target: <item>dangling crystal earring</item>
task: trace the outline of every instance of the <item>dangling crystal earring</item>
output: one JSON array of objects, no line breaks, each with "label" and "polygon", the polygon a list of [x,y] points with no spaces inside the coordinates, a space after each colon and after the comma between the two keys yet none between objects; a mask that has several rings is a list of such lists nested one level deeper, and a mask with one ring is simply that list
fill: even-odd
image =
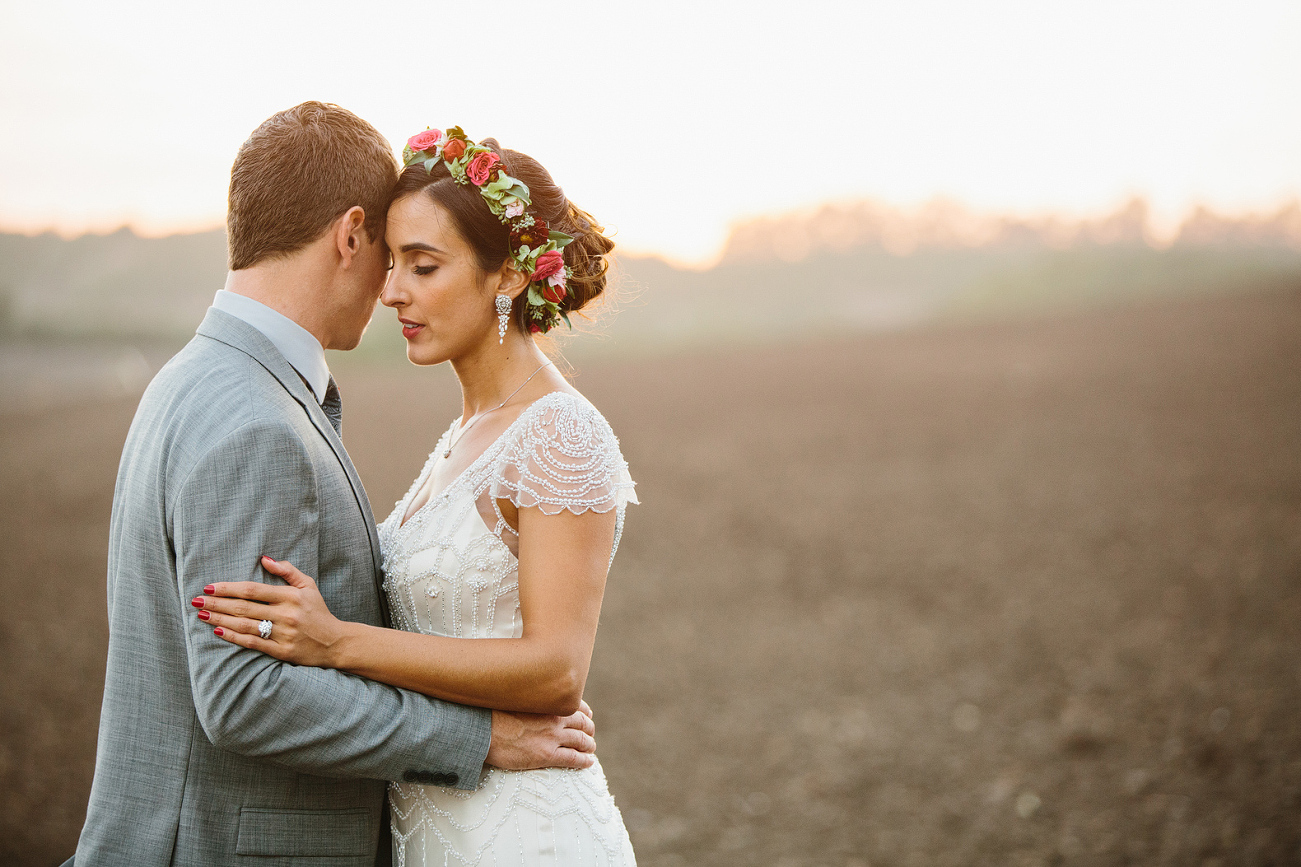
[{"label": "dangling crystal earring", "polygon": [[497,294],[495,300],[496,309],[498,316],[499,338],[499,346],[504,342],[504,336],[507,330],[508,324],[508,319],[512,305],[512,301],[509,296],[502,294]]}]

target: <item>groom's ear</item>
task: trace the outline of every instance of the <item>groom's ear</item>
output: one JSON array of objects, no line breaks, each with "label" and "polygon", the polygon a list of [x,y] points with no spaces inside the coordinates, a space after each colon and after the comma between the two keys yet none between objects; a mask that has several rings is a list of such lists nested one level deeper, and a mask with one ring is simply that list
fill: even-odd
[{"label": "groom's ear", "polygon": [[332,226],[332,233],[335,246],[345,268],[351,264],[354,256],[362,249],[365,218],[365,211],[359,206],[353,206],[336,219]]}]

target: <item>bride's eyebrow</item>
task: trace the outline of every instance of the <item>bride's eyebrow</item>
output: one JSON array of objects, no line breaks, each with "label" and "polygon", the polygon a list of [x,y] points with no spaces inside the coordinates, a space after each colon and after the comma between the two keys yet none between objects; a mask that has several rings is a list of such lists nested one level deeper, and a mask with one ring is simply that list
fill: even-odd
[{"label": "bride's eyebrow", "polygon": [[413,242],[401,246],[398,252],[405,253],[416,251],[422,251],[434,253],[445,253],[442,250],[432,245],[421,242]]}]

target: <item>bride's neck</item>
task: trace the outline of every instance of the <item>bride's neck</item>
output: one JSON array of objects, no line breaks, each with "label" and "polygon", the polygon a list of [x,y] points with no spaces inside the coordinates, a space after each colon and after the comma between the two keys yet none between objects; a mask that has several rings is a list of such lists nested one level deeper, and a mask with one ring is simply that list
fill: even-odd
[{"label": "bride's neck", "polygon": [[[462,420],[467,421],[485,411],[496,408],[524,383],[526,379],[549,361],[532,340],[512,330],[507,336],[504,345],[496,344],[472,355],[453,360],[452,365],[461,386],[463,402]],[[529,382],[530,387],[542,380],[542,373]],[[532,389],[526,388],[515,397],[521,397]]]}]

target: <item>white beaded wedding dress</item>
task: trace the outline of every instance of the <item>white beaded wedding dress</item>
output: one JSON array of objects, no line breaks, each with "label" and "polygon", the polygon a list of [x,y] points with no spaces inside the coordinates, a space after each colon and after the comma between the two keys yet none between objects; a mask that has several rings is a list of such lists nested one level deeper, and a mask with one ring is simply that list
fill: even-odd
[{"label": "white beaded wedding dress", "polygon": [[[384,555],[385,587],[397,629],[464,638],[512,638],[523,634],[518,588],[518,537],[502,517],[496,501],[503,498],[522,508],[538,507],[546,514],[617,511],[614,549],[618,546],[626,504],[638,502],[616,438],[602,415],[581,397],[554,391],[533,403],[464,472],[402,523],[413,498],[440,460],[455,426],[446,431],[414,484],[379,528]],[[547,770],[516,772],[486,769],[475,792],[414,783],[392,783],[390,789],[395,864],[399,867],[443,867],[447,865],[521,865],[634,865],[634,854],[599,763],[586,770]]]}]

